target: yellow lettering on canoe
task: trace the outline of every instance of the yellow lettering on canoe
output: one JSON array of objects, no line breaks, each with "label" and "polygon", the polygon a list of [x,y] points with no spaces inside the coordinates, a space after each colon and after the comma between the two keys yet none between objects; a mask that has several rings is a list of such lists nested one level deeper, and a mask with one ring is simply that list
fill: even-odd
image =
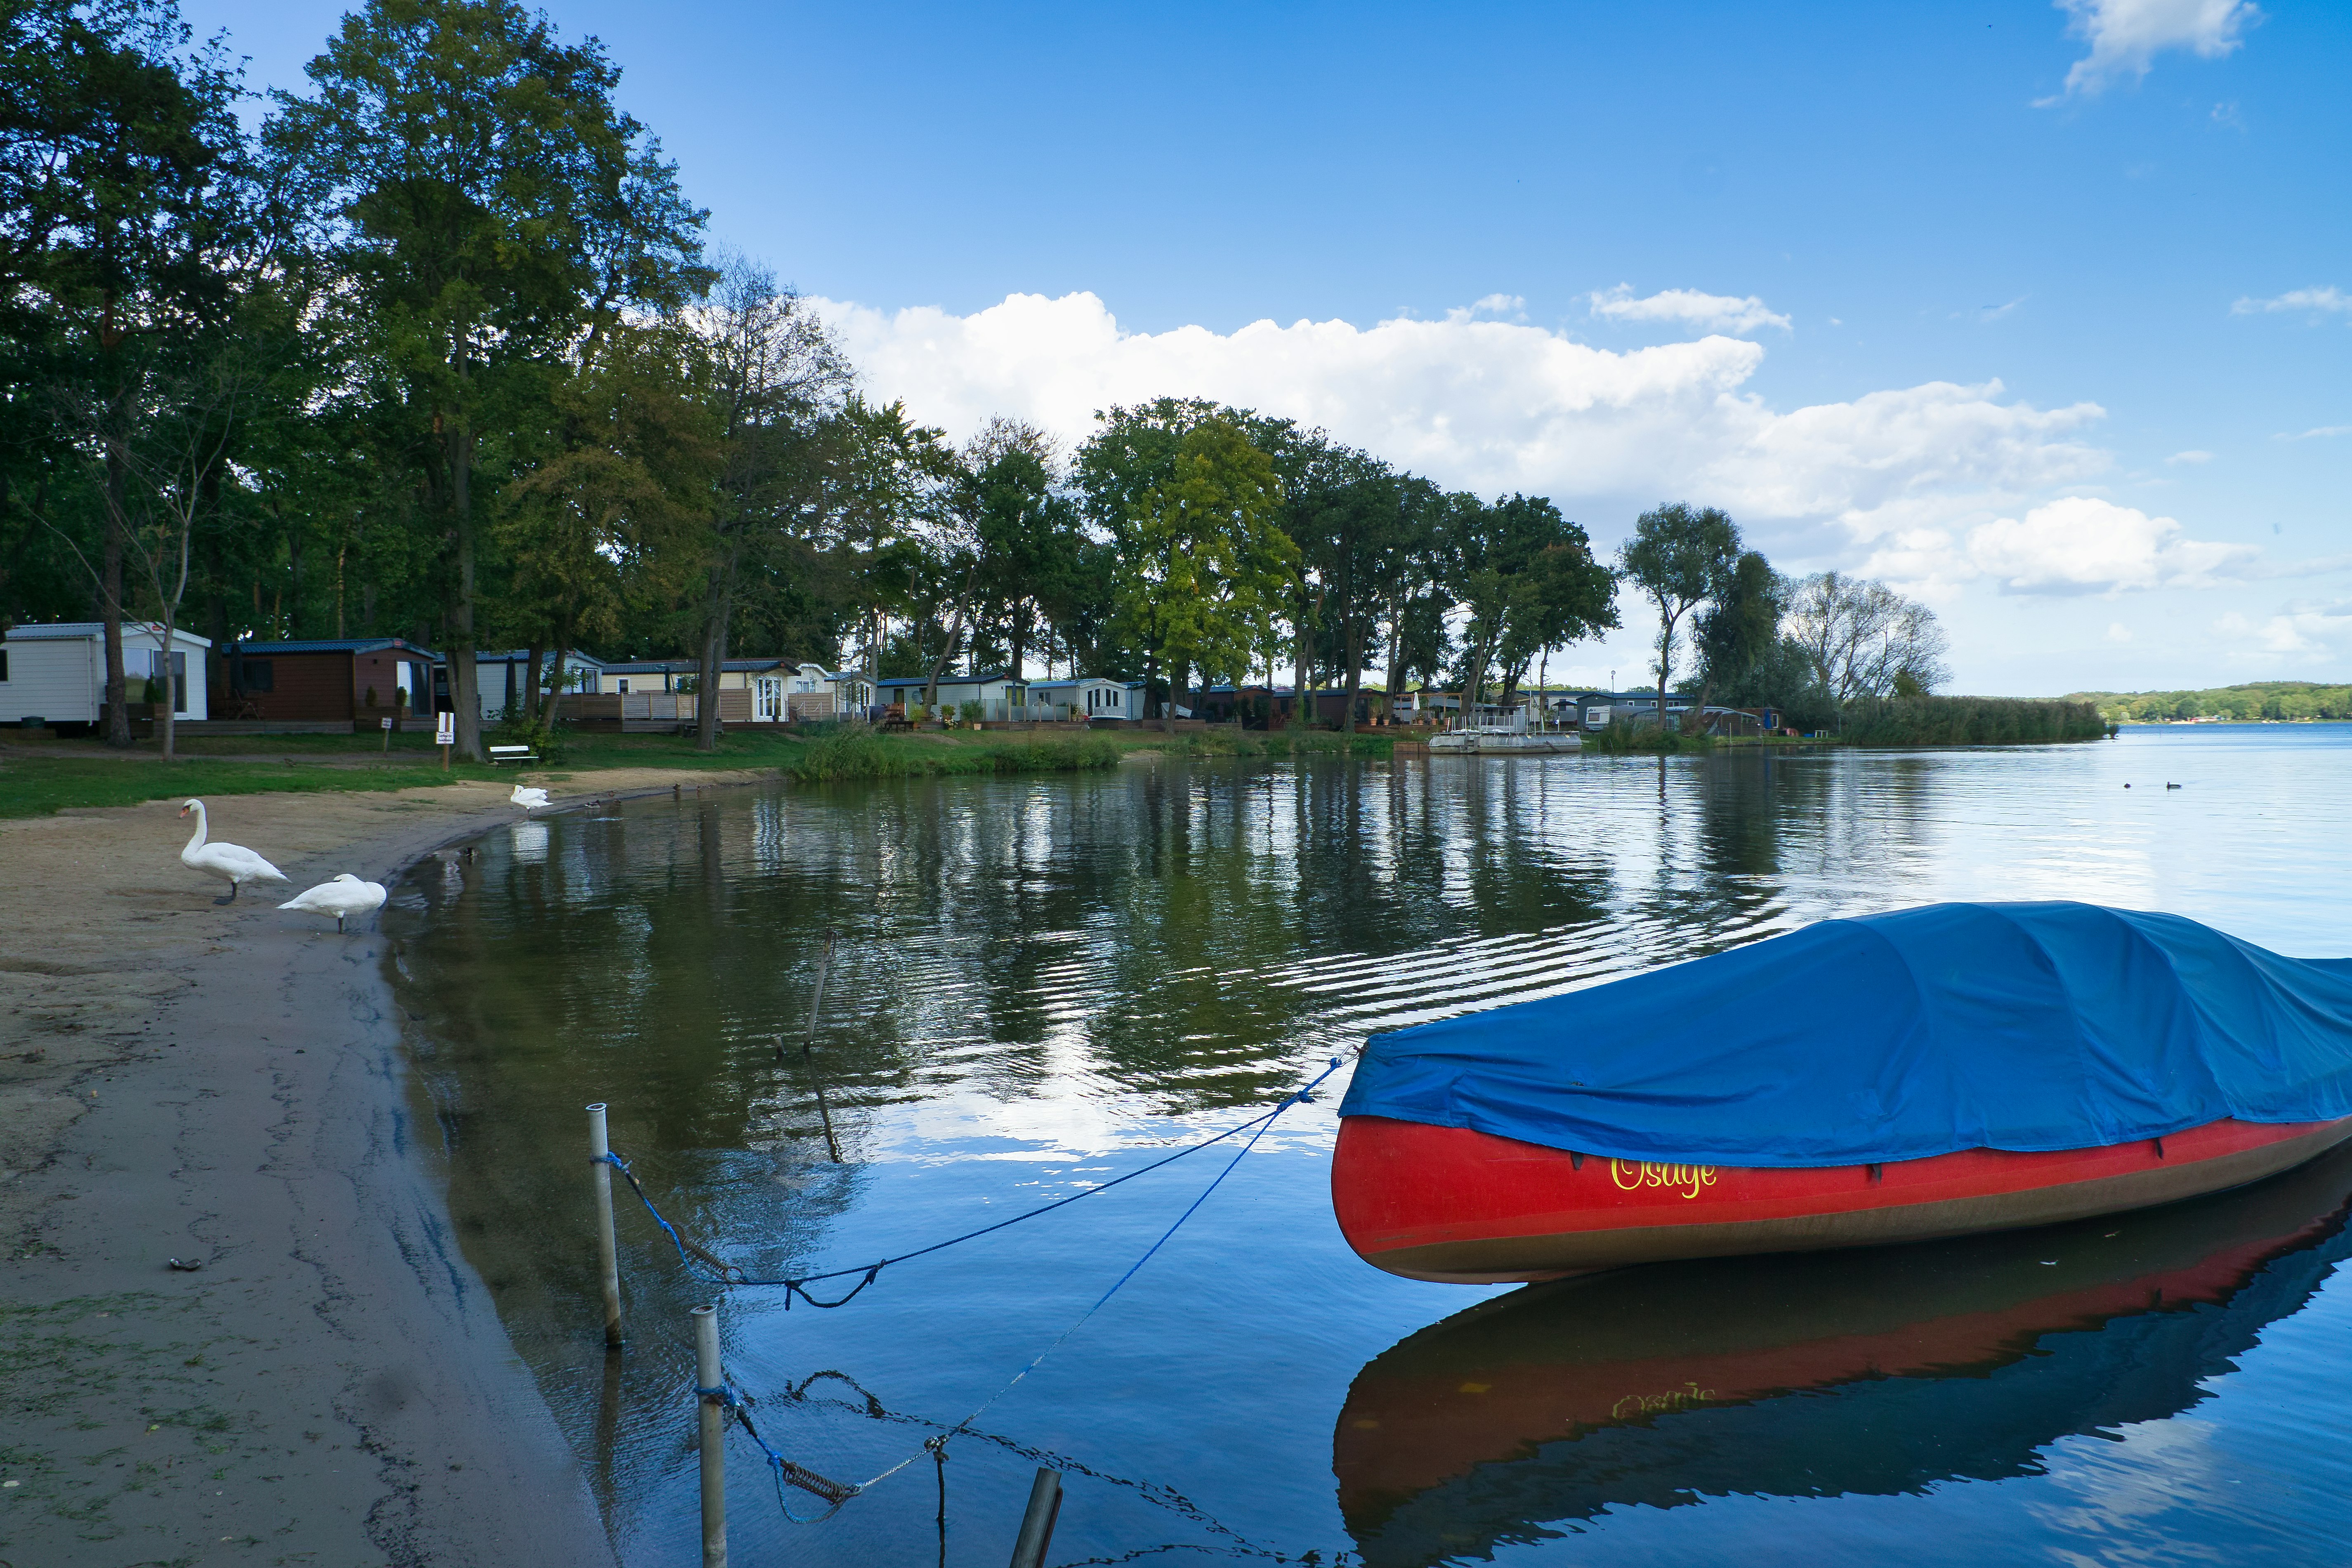
[{"label": "yellow lettering on canoe", "polygon": [[1612,1418],[1622,1419],[1636,1415],[1664,1413],[1691,1408],[1708,1403],[1716,1397],[1715,1391],[1701,1388],[1694,1382],[1687,1382],[1683,1389],[1656,1394],[1632,1394],[1622,1397],[1611,1406]]},{"label": "yellow lettering on canoe", "polygon": [[1629,1161],[1612,1158],[1611,1162],[1612,1181],[1620,1190],[1632,1191],[1646,1187],[1662,1187],[1679,1190],[1685,1200],[1695,1199],[1704,1188],[1716,1184],[1719,1175],[1717,1168],[1708,1165]]}]

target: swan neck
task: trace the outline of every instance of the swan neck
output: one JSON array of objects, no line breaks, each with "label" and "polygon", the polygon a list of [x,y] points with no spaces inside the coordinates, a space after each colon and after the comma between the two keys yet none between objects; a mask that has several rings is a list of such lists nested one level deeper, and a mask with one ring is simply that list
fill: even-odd
[{"label": "swan neck", "polygon": [[194,810],[195,825],[192,837],[184,851],[184,855],[194,853],[205,846],[207,837],[207,827],[205,809],[201,802],[196,802]]}]

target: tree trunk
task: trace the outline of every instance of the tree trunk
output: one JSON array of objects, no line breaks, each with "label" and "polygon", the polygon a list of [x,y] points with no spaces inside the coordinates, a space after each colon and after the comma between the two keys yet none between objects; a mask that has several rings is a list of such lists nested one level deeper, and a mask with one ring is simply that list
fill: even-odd
[{"label": "tree trunk", "polygon": [[1343,640],[1343,649],[1348,664],[1343,692],[1343,705],[1339,719],[1339,730],[1342,734],[1353,734],[1357,728],[1356,706],[1360,697],[1364,630],[1360,615],[1349,617]]},{"label": "tree trunk", "polygon": [[1189,661],[1172,658],[1170,663],[1168,690],[1163,710],[1163,732],[1172,733],[1180,695],[1187,693],[1190,671]]},{"label": "tree trunk", "polygon": [[722,551],[711,564],[706,594],[706,605],[698,668],[696,731],[698,751],[715,752],[719,727],[718,688],[726,649],[734,580],[740,558],[740,540],[731,534],[724,541]]},{"label": "tree trunk", "polygon": [[124,514],[125,463],[119,440],[111,430],[108,437],[104,535],[100,599],[103,627],[104,668],[105,744],[121,750],[133,743],[127,710],[127,683],[122,638],[123,561],[128,522]]},{"label": "tree trunk", "polygon": [[1660,645],[1656,717],[1663,737],[1666,721],[1666,694],[1671,674],[1674,633],[1681,613],[1667,614],[1667,605],[1661,602],[1662,628],[1660,635]]},{"label": "tree trunk", "polygon": [[[558,636],[551,648],[551,663],[544,685],[547,692],[538,716],[541,725],[551,728],[561,718],[561,697],[564,688],[565,662],[568,650],[568,632]],[[534,696],[539,692],[541,683],[535,683],[533,689]]]},{"label": "tree trunk", "polygon": [[457,578],[449,609],[449,634],[446,656],[457,754],[478,763],[486,759],[482,747],[476,629],[477,576],[475,522],[470,510],[470,473],[472,445],[469,422],[460,416],[448,437],[451,504],[457,548]]}]

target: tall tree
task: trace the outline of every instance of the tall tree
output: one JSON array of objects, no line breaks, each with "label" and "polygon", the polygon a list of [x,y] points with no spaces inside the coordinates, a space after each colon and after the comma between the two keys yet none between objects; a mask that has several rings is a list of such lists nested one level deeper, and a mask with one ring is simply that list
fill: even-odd
[{"label": "tall tree", "polygon": [[1160,707],[1164,727],[1172,727],[1176,700],[1194,669],[1206,680],[1244,677],[1297,561],[1297,548],[1272,521],[1281,490],[1272,462],[1236,420],[1210,416],[1184,432],[1172,457],[1168,477],[1133,502],[1118,561],[1118,601],[1146,650],[1146,680],[1164,677],[1169,695]]},{"label": "tall tree", "polygon": [[1664,725],[1666,694],[1679,650],[1678,634],[1685,617],[1725,591],[1742,550],[1738,531],[1728,515],[1715,508],[1696,509],[1677,501],[1646,511],[1637,520],[1634,533],[1621,550],[1620,562],[1624,576],[1650,598],[1659,618],[1656,667],[1658,719]]},{"label": "tall tree", "polygon": [[281,92],[267,138],[324,215],[325,240],[347,283],[342,299],[371,384],[436,534],[458,746],[480,756],[476,659],[484,509],[477,480],[495,487],[517,427],[530,425],[546,395],[547,369],[626,310],[677,308],[708,282],[698,239],[704,215],[687,205],[656,141],[612,101],[619,76],[597,42],[563,43],[547,19],[509,0],[367,0],[307,68],[314,96]]},{"label": "tall tree", "polygon": [[1490,672],[1499,661],[1507,698],[1541,649],[1579,640],[1596,629],[1616,626],[1613,575],[1591,558],[1588,534],[1547,500],[1516,493],[1486,506],[1468,497],[1449,520],[1446,554],[1452,591],[1469,615],[1462,685],[1465,713],[1481,700]]},{"label": "tall tree", "polygon": [[1737,698],[1771,658],[1776,648],[1788,586],[1760,552],[1748,551],[1738,556],[1722,589],[1695,626],[1693,637],[1700,681],[1699,702],[1685,719],[1685,730],[1694,732],[1704,725],[1704,712],[1712,694],[1719,689]]},{"label": "tall tree", "polygon": [[696,641],[702,698],[698,700],[698,747],[708,752],[716,746],[720,678],[746,563],[773,563],[816,531],[822,519],[827,424],[839,416],[851,375],[835,337],[794,291],[779,285],[769,271],[740,258],[729,258],[707,304],[694,312],[711,362],[710,394],[722,459],[715,504],[708,510],[709,527]]},{"label": "tall tree", "polygon": [[227,314],[232,292],[222,257],[246,216],[236,73],[217,48],[195,48],[171,0],[21,0],[0,21],[0,268],[12,405],[44,387],[59,402],[60,443],[86,452],[98,468],[101,541],[92,567],[103,632],[107,742],[131,744],[121,632],[139,450],[170,414],[157,383],[181,380],[173,363],[185,337],[215,328]]}]

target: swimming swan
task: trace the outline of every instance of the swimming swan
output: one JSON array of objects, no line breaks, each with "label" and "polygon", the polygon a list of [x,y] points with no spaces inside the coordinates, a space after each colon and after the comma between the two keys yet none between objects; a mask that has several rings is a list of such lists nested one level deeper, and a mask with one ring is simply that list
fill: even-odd
[{"label": "swimming swan", "polygon": [[331,880],[310,889],[278,907],[281,910],[294,910],[333,916],[339,933],[344,931],[345,919],[380,909],[387,899],[386,889],[379,883],[362,880],[351,873],[340,873]]},{"label": "swimming swan", "polygon": [[547,789],[537,787],[527,787],[518,784],[514,788],[509,798],[511,803],[520,806],[528,813],[532,810],[548,806],[550,803]]},{"label": "swimming swan", "polygon": [[196,819],[196,828],[180,858],[185,866],[231,883],[231,892],[213,901],[222,906],[233,902],[240,885],[246,880],[289,881],[287,876],[254,851],[230,843],[207,843],[207,818],[205,805],[199,799],[189,799],[177,814],[184,818],[193,813]]}]

